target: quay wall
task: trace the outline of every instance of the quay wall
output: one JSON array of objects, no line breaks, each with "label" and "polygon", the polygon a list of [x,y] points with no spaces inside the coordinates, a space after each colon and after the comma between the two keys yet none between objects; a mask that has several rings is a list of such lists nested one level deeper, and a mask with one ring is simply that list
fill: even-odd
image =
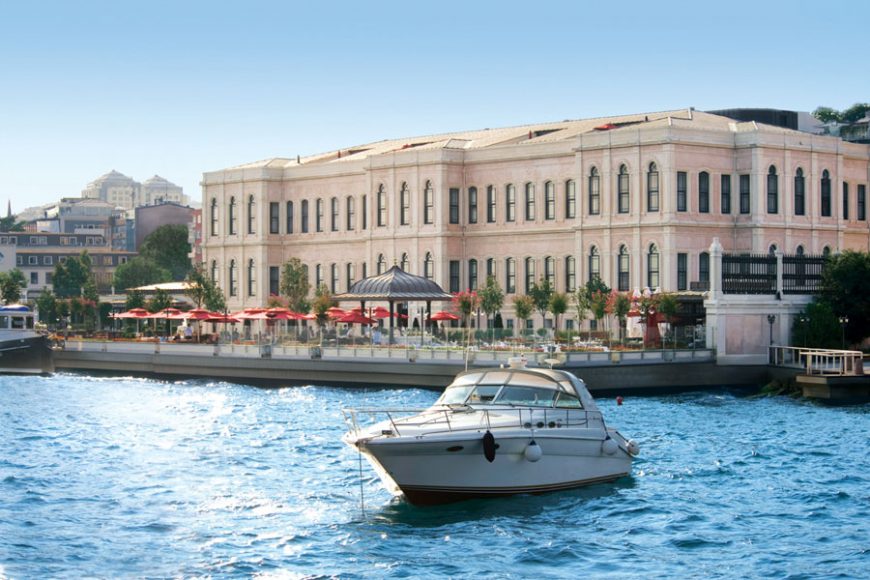
[{"label": "quay wall", "polygon": [[[236,382],[272,385],[312,384],[367,387],[418,387],[440,389],[447,385],[457,373],[467,368],[494,366],[503,363],[515,353],[487,351],[440,351],[428,349],[296,347],[267,347],[252,345],[181,345],[98,342],[68,342],[65,349],[55,351],[54,362],[58,371],[91,372],[224,380]],[[769,381],[770,374],[767,365],[717,366],[713,351],[694,351],[658,351],[609,353],[525,353],[530,366],[547,366],[556,359],[556,367],[572,371],[586,382],[591,391],[598,394],[657,393],[724,387],[757,389]]]}]

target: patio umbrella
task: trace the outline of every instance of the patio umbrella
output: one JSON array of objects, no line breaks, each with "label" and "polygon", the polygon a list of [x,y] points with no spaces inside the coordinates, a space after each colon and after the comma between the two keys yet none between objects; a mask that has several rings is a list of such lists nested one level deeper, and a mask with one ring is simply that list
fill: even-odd
[{"label": "patio umbrella", "polygon": [[[337,319],[336,322],[351,324],[371,325],[377,323],[376,319],[366,316],[359,312],[352,311]],[[355,345],[355,336],[352,336],[353,345]]]},{"label": "patio umbrella", "polygon": [[197,321],[197,342],[199,342],[201,337],[201,329],[200,322],[209,318],[214,314],[206,309],[200,308],[194,308],[182,314],[183,318],[189,321]]},{"label": "patio umbrella", "polygon": [[449,312],[443,311],[438,311],[430,316],[430,320],[435,321],[448,321],[459,320],[459,316]]},{"label": "patio umbrella", "polygon": [[327,310],[327,314],[329,318],[334,320],[338,319],[347,314],[346,311],[338,307],[331,307]]},{"label": "patio umbrella", "polygon": [[[163,319],[165,320],[178,319],[182,312],[178,309],[170,307],[149,315],[146,317],[153,319]],[[167,331],[166,333],[168,337],[171,326],[167,321]],[[156,328],[155,331],[156,334]]]},{"label": "patio umbrella", "polygon": [[115,314],[114,318],[128,319],[136,319],[136,332],[138,336],[139,330],[139,324],[138,320],[149,317],[150,313],[146,309],[142,308],[134,308],[130,310],[116,315]]}]

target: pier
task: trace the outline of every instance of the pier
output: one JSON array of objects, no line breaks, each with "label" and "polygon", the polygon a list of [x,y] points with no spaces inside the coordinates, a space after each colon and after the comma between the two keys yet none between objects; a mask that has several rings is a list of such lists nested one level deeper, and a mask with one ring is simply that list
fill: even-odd
[{"label": "pier", "polygon": [[833,403],[849,403],[870,401],[870,375],[864,374],[863,353],[859,351],[771,346],[769,350],[771,365],[782,368],[790,368],[796,370],[795,381],[804,397],[811,398]]}]

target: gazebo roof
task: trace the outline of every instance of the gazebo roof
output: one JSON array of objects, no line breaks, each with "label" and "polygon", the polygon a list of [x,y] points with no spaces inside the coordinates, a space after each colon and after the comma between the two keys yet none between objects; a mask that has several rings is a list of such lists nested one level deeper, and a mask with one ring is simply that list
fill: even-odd
[{"label": "gazebo roof", "polygon": [[423,277],[413,275],[404,271],[396,265],[383,274],[363,279],[353,284],[348,292],[336,295],[335,299],[341,301],[383,300],[392,302],[399,301],[443,301],[452,300],[453,296],[445,291],[436,283]]}]

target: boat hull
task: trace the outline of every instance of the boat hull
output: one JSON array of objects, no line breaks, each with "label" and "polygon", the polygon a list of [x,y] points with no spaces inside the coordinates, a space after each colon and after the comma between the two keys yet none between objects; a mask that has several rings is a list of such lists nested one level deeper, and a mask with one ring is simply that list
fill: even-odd
[{"label": "boat hull", "polygon": [[31,374],[36,375],[54,372],[53,354],[47,337],[42,334],[16,331],[2,331],[0,335],[0,374]]},{"label": "boat hull", "polygon": [[630,473],[632,458],[622,445],[611,454],[606,453],[601,436],[585,438],[579,434],[549,435],[536,434],[534,438],[541,451],[540,459],[531,462],[525,453],[531,439],[526,433],[521,435],[496,437],[496,453],[493,462],[486,460],[482,437],[460,439],[454,438],[431,441],[386,439],[361,442],[360,449],[376,467],[390,490],[403,493],[408,501],[416,505],[431,505],[473,498],[506,496],[525,493],[534,494],[573,488],[598,483],[613,481]]}]

